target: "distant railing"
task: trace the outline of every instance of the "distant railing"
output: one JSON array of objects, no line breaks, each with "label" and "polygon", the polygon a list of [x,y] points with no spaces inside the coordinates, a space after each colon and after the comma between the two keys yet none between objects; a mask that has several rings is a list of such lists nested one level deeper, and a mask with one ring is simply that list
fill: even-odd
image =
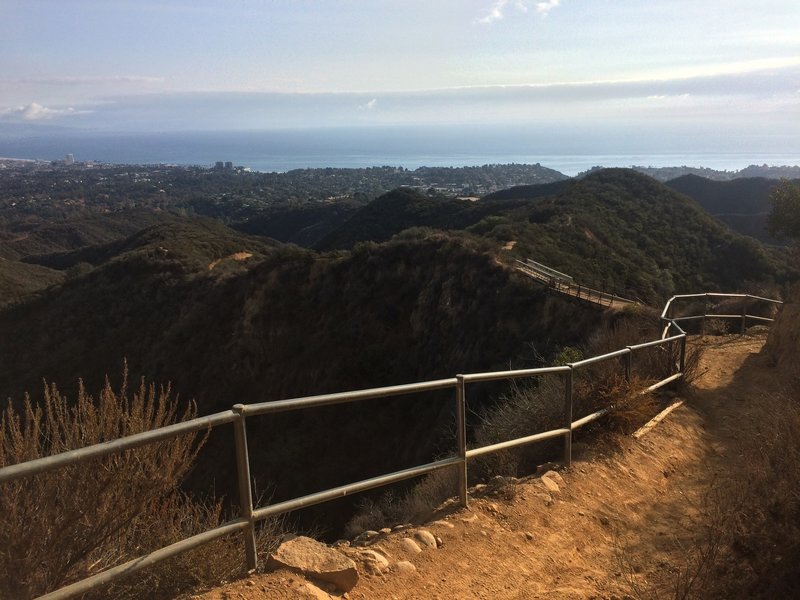
[{"label": "distant railing", "polygon": [[[678,325],[678,321],[711,318],[736,318],[746,324],[748,318],[766,323],[773,319],[746,314],[746,306],[755,301],[781,304],[776,300],[741,294],[697,294],[676,296],[669,300],[661,316],[666,325],[661,339],[629,346],[610,353],[555,367],[463,374],[447,379],[245,405],[237,404],[230,410],[107,442],[2,468],[0,472],[0,484],[189,433],[231,424],[234,429],[240,516],[212,529],[177,542],[47,594],[39,598],[50,600],[71,598],[232,533],[243,532],[246,566],[248,570],[257,568],[255,523],[273,516],[451,467],[458,468],[458,495],[462,506],[467,506],[467,471],[469,459],[495,452],[559,437],[564,438],[563,463],[571,465],[572,432],[612,411],[611,405],[573,421],[573,381],[575,372],[591,365],[614,359],[624,358],[624,376],[630,382],[634,353],[650,348],[667,346],[668,376],[645,389],[641,393],[653,391],[682,377],[685,369],[687,333]],[[454,390],[456,404],[457,446],[455,455],[443,459],[262,507],[254,507],[253,502],[245,418],[289,411],[419,393],[435,390]],[[559,374],[564,380],[564,411],[562,427],[476,448],[467,448],[466,431],[466,386],[473,383],[546,376]],[[694,316],[671,316],[676,301],[701,298],[745,298],[744,309],[737,315],[705,314]],[[674,328],[676,333],[668,337],[669,328]]]},{"label": "distant railing", "polygon": [[553,269],[530,259],[515,261],[515,268],[552,289],[560,293],[603,306],[635,304],[634,300],[627,299],[612,293],[595,289],[575,282],[573,277]]},{"label": "distant railing", "polygon": [[[667,302],[659,318],[666,323],[661,337],[666,337],[671,329],[679,333],[684,333],[683,328],[677,323],[689,321],[700,321],[700,334],[704,333],[707,319],[713,319],[730,320],[739,321],[741,335],[745,333],[747,326],[748,320],[764,323],[772,323],[774,318],[748,314],[748,308],[757,303],[766,303],[770,305],[782,305],[781,301],[748,294],[703,293],[699,294],[688,294],[672,296]],[[741,308],[737,314],[708,313],[709,305],[709,300],[719,301],[725,299],[741,301]],[[675,314],[678,304],[686,301],[696,302],[703,301],[703,309],[699,315],[677,316]]]}]

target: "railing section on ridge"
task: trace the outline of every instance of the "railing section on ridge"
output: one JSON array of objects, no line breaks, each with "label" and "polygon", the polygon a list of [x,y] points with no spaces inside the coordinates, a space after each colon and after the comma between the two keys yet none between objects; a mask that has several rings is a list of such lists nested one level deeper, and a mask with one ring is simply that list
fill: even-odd
[{"label": "railing section on ridge", "polygon": [[602,306],[613,307],[621,307],[636,304],[636,302],[609,292],[599,290],[576,283],[573,277],[530,259],[515,261],[515,268],[538,282],[559,293]]},{"label": "railing section on ridge", "polygon": [[[467,469],[469,460],[482,455],[559,437],[563,438],[563,463],[571,465],[572,432],[602,417],[615,407],[610,406],[573,420],[573,379],[576,372],[590,365],[614,359],[622,359],[625,377],[630,380],[634,354],[648,348],[665,347],[670,375],[641,391],[646,394],[683,377],[685,366],[687,334],[679,323],[700,320],[702,324],[708,319],[737,319],[743,331],[749,321],[772,322],[773,318],[748,314],[748,307],[755,302],[779,305],[780,301],[743,294],[709,294],[676,295],[668,301],[661,315],[665,325],[661,338],[562,366],[466,374],[439,380],[245,405],[237,404],[230,410],[107,442],[7,467],[0,469],[0,484],[171,438],[183,434],[231,424],[234,430],[239,496],[240,516],[219,526],[106,570],[40,597],[50,600],[71,598],[232,533],[241,532],[244,538],[244,567],[254,569],[257,565],[255,524],[270,517],[447,468],[458,469],[458,494],[461,505],[468,506]],[[435,390],[453,390],[456,404],[457,435],[455,455],[443,459],[258,508],[253,505],[246,425],[246,418],[301,409],[372,400]],[[564,413],[562,427],[478,448],[468,448],[466,437],[466,385],[481,382],[538,377],[556,374],[564,379]],[[738,314],[710,314],[706,303],[711,300],[734,299],[744,306]],[[676,316],[675,304],[685,300],[704,303],[702,314]]]}]

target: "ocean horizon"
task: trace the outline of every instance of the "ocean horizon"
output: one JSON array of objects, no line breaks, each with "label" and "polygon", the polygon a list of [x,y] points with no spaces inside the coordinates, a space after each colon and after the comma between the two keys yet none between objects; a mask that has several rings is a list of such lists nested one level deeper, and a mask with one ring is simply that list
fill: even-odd
[{"label": "ocean horizon", "polygon": [[76,160],[120,164],[166,164],[210,166],[219,161],[230,161],[239,166],[262,172],[280,172],[309,168],[361,168],[387,166],[408,168],[479,166],[489,164],[538,164],[572,176],[596,166],[611,167],[703,167],[723,171],[736,171],[751,165],[789,166],[800,165],[800,153],[685,151],[646,151],[588,152],[558,141],[549,152],[545,142],[498,135],[473,136],[469,141],[463,137],[419,130],[388,135],[362,130],[325,130],[321,131],[167,133],[157,134],[95,134],[63,132],[48,135],[0,136],[0,157],[22,159],[59,160],[71,153]]}]

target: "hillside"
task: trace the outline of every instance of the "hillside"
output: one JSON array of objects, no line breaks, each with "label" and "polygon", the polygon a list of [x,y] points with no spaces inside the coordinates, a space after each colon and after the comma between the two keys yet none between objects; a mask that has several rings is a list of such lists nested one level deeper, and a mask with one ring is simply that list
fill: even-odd
[{"label": "hillside", "polygon": [[686,175],[666,182],[667,186],[690,197],[711,214],[734,230],[742,234],[751,236],[765,243],[776,244],[782,243],[768,234],[767,227],[767,220],[772,208],[770,196],[780,180],[763,178],[740,178],[729,181],[715,181],[694,175]]},{"label": "hillside", "polygon": [[[795,178],[800,177],[800,166],[773,166],[752,164],[747,167],[737,170],[719,170],[703,167],[678,166],[674,167],[632,166],[631,168],[639,172],[662,182],[667,182],[688,175],[693,175],[716,181],[729,181],[740,178],[766,178],[776,180],[784,178]],[[586,176],[604,167],[595,167],[577,176],[578,177]]]},{"label": "hillside", "polygon": [[513,241],[514,247],[505,257],[531,257],[577,278],[585,284],[657,305],[677,291],[692,289],[739,289],[784,281],[796,275],[796,270],[780,252],[767,250],[753,239],[737,234],[712,218],[694,202],[650,178],[630,170],[614,169],[599,171],[580,180],[512,188],[475,202],[430,198],[405,188],[386,194],[354,213],[349,219],[318,243],[318,248],[350,248],[360,241],[385,241],[405,229],[417,226],[464,231],[492,241],[499,248]]},{"label": "hillside", "polygon": [[281,205],[270,207],[251,219],[231,225],[233,228],[244,233],[272,238],[285,243],[291,243],[310,248],[315,247],[320,241],[347,221],[364,204],[344,200],[322,204],[310,203],[298,205]]},{"label": "hillside", "polygon": [[630,170],[607,169],[575,181],[554,196],[534,199],[526,206],[472,226],[469,231],[500,242],[512,240],[516,242],[512,255],[533,258],[571,275],[589,285],[614,291],[623,296],[640,298],[647,303],[658,304],[675,292],[699,289],[739,289],[794,277],[796,270],[781,253],[766,250],[755,240],[735,233],[712,218],[693,201],[648,177]]},{"label": "hillside", "polygon": [[356,212],[340,226],[315,244],[318,250],[349,249],[359,242],[368,241],[382,242],[407,229],[414,227],[425,227],[446,230],[463,230],[484,218],[520,205],[520,201],[495,205],[465,200],[457,200],[441,197],[430,197],[410,188],[399,188],[378,198]]},{"label": "hillside", "polygon": [[[236,404],[453,376],[456,372],[542,363],[565,345],[575,344],[604,321],[598,311],[556,298],[502,266],[487,252],[489,246],[469,236],[435,233],[402,236],[383,245],[365,244],[348,254],[320,255],[294,247],[272,247],[215,223],[193,221],[151,228],[121,241],[58,257],[61,267],[79,259],[96,267],[31,301],[0,312],[0,333],[7,342],[0,346],[0,391],[19,402],[25,390],[37,395],[43,377],[69,392],[79,375],[90,388],[119,373],[126,358],[131,372],[171,383],[184,397],[195,399],[202,415]],[[283,498],[428,460],[439,450],[441,427],[449,427],[453,405],[436,394],[355,406],[334,413],[324,410],[254,421],[252,435],[265,441],[253,455],[254,472],[262,487]],[[190,484],[198,490],[226,490],[232,476],[212,450]],[[326,469],[315,457],[330,455],[333,429],[342,468]],[[253,254],[248,261],[230,261],[227,269],[208,269],[211,262],[242,251]],[[334,528],[346,508],[330,505],[324,521]],[[362,444],[384,445],[393,451],[363,457]],[[231,448],[222,436],[211,441],[213,448]]]},{"label": "hillside", "polygon": [[124,211],[117,213],[98,213],[86,212],[69,216],[52,213],[48,210],[22,210],[15,213],[8,211],[0,219],[0,307],[22,301],[30,295],[62,282],[80,271],[67,272],[64,268],[54,267],[36,257],[64,253],[99,244],[104,244],[130,236],[143,228],[154,224],[171,222],[175,217],[167,213],[139,210]]},{"label": "hillside", "polygon": [[[24,265],[58,274],[64,281],[0,312],[0,395],[20,403],[25,392],[38,393],[43,377],[69,391],[80,376],[91,390],[120,372],[126,359],[131,373],[172,384],[186,398],[196,399],[201,415],[228,408],[236,402],[253,402],[454,376],[458,372],[548,364],[568,346],[578,352],[595,331],[638,316],[634,313],[607,313],[550,294],[511,269],[512,258],[531,256],[588,282],[598,282],[654,304],[676,291],[768,285],[792,274],[788,265],[753,241],[731,233],[688,199],[649,178],[630,171],[612,169],[569,183],[555,196],[474,202],[424,196],[410,189],[398,189],[357,210],[329,236],[331,246],[347,248],[323,253],[244,234],[209,218],[169,216],[161,223],[97,245],[27,256]],[[439,453],[452,419],[453,405],[440,394],[358,405],[334,412],[323,410],[258,420],[252,426],[255,438],[263,441],[253,455],[254,472],[264,492],[281,499],[430,460]],[[234,474],[221,466],[222,448],[231,449],[222,433],[189,485],[197,490],[227,490]],[[469,401],[476,411],[499,400],[504,386],[478,387]],[[352,507],[326,504],[321,521],[334,532]],[[315,457],[332,455],[333,445],[343,467],[326,469]],[[322,216],[311,213],[294,224],[295,236]],[[373,443],[391,450],[364,457],[362,447]],[[308,524],[321,515],[314,511],[301,518]],[[517,242],[511,251],[501,249],[510,241]]]}]

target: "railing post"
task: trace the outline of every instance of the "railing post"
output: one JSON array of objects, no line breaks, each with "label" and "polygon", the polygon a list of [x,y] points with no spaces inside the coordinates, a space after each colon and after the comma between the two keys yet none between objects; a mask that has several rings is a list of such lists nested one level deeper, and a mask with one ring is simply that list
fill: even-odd
[{"label": "railing post", "polygon": [[466,434],[466,413],[465,390],[465,383],[463,375],[457,375],[456,398],[457,437],[458,453],[461,462],[458,466],[458,488],[460,503],[464,508],[468,507],[467,484]]},{"label": "railing post", "polygon": [[240,511],[241,516],[249,520],[249,527],[243,531],[245,546],[246,567],[249,572],[257,568],[257,554],[255,538],[255,526],[253,518],[253,506],[248,452],[244,410],[244,405],[236,404],[231,408],[239,416],[233,423],[234,427]]},{"label": "railing post", "polygon": [[633,352],[630,346],[625,346],[628,352],[625,356],[625,379],[628,384],[631,382],[632,370],[632,358]]},{"label": "railing post", "polygon": [[571,464],[572,425],[573,415],[573,408],[572,404],[573,396],[573,368],[571,364],[568,364],[569,370],[565,372],[565,392],[564,401],[565,417],[566,423],[565,428],[569,430],[564,439],[564,463],[568,468]]}]

